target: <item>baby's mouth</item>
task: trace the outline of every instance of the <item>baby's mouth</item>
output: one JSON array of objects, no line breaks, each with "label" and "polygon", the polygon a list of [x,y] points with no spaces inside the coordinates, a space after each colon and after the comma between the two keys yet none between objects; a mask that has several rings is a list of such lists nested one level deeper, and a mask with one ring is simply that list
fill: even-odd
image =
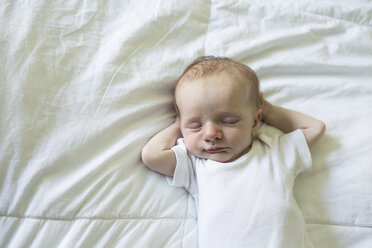
[{"label": "baby's mouth", "polygon": [[226,149],[226,147],[211,147],[213,148],[209,148],[205,150],[206,152],[210,153],[214,154],[212,153],[217,153],[224,152]]}]

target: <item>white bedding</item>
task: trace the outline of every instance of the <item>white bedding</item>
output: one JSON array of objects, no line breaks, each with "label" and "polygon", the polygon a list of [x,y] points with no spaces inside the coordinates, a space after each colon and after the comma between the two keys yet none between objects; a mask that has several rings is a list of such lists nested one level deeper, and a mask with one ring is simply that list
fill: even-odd
[{"label": "white bedding", "polygon": [[182,189],[168,186],[165,177],[148,170],[140,160],[140,149],[152,135],[172,122],[175,115],[172,106],[172,91],[176,80],[187,64],[202,55],[215,55],[232,57],[247,64],[257,71],[266,98],[273,103],[310,114],[327,123],[327,134],[313,149],[313,170],[302,174],[296,181],[294,192],[307,222],[310,235],[315,247],[333,248],[337,247],[364,248],[372,246],[372,2],[367,0],[297,1],[293,0],[271,1],[136,1],[94,1],[2,0],[0,7],[0,247],[196,247],[197,233],[197,222],[192,198]]}]

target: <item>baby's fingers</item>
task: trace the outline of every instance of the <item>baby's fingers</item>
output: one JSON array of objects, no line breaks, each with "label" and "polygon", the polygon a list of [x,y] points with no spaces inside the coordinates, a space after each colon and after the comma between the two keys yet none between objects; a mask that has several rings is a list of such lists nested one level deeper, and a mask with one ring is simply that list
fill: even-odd
[{"label": "baby's fingers", "polygon": [[260,91],[259,94],[259,104],[262,105],[263,105],[264,101],[264,96],[262,91]]}]

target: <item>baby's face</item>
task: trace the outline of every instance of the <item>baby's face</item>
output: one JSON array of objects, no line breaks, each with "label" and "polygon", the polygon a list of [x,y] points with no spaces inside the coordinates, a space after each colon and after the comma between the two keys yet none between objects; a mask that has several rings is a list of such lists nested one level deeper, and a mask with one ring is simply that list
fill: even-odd
[{"label": "baby's face", "polygon": [[180,128],[188,151],[194,155],[201,158],[210,159],[220,162],[229,162],[234,160],[249,151],[252,141],[252,137],[258,125],[260,113],[257,109],[249,105],[247,90],[249,90],[249,86],[239,83],[231,82],[232,79],[227,76],[220,75],[195,80],[192,82],[186,82],[181,85],[177,91],[177,104],[180,115]]}]

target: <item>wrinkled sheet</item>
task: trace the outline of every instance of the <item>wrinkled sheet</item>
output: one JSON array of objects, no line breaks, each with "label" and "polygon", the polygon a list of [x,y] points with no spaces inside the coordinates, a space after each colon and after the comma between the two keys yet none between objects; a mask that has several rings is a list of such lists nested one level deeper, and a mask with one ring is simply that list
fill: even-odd
[{"label": "wrinkled sheet", "polygon": [[172,105],[172,92],[177,78],[187,64],[202,55],[215,55],[232,57],[245,63],[257,71],[266,98],[273,103],[315,116],[327,123],[327,132],[321,141],[312,148],[313,170],[302,174],[296,180],[294,193],[307,222],[310,236],[316,248],[349,247],[353,248],[372,247],[372,2],[359,0],[328,1],[292,0],[270,1],[153,1],[149,0],[139,1],[92,1],[1,0],[0,8],[0,247],[197,247],[197,224],[194,202],[184,189],[170,187],[163,176],[148,170],[140,160],[140,149],[150,137],[173,121],[175,115]]}]

